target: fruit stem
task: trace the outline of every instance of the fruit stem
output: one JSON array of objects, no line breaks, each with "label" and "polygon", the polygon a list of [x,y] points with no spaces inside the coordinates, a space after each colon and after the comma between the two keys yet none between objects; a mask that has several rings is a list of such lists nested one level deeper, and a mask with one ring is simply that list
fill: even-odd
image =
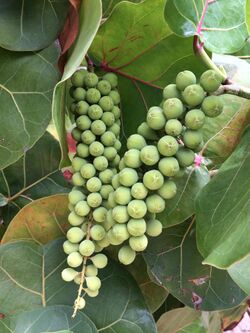
[{"label": "fruit stem", "polygon": [[[88,257],[85,256],[83,259],[83,264],[81,273],[80,286],[79,284],[78,294],[74,304],[74,311],[72,317],[73,318],[75,318],[76,315],[79,308],[78,309],[78,304],[79,304],[82,293],[83,289],[84,290],[83,286],[85,279],[86,264],[87,264]],[[89,240],[90,238],[90,229],[92,225],[92,217],[91,217],[88,223],[86,239]]]},{"label": "fruit stem", "polygon": [[230,94],[234,95],[248,99],[250,99],[250,88],[245,87],[237,84],[230,84],[228,85],[223,85],[213,94],[215,95]]}]

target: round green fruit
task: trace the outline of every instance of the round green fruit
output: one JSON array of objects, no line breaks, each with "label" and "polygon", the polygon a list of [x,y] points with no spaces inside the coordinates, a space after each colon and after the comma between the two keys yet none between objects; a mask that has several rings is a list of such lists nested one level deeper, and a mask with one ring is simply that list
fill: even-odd
[{"label": "round green fruit", "polygon": [[164,100],[172,98],[179,98],[180,100],[181,96],[180,92],[177,88],[176,84],[170,84],[166,86],[163,91],[163,98]]},{"label": "round green fruit", "polygon": [[108,147],[110,146],[114,146],[114,145],[116,141],[116,137],[113,132],[109,131],[108,131],[104,133],[103,133],[101,137],[101,142],[102,142],[104,146]]},{"label": "round green fruit", "polygon": [[176,152],[176,157],[178,161],[180,166],[183,167],[187,167],[193,164],[195,159],[195,152],[194,154],[193,150],[183,147],[180,147],[177,153]]},{"label": "round green fruit", "polygon": [[205,97],[205,93],[203,89],[200,85],[196,84],[194,84],[185,88],[185,89],[183,92],[183,97],[188,106],[193,107],[200,105]]},{"label": "round green fruit", "polygon": [[111,97],[107,96],[103,96],[99,101],[99,104],[103,111],[111,111],[113,109],[114,105],[114,103]]},{"label": "round green fruit", "polygon": [[171,156],[175,155],[178,150],[179,146],[177,141],[174,137],[167,135],[165,136],[163,136],[158,142],[157,147],[161,155],[166,156]]},{"label": "round green fruit", "polygon": [[135,236],[142,236],[146,231],[146,223],[144,219],[130,219],[127,224],[127,229],[130,235]]},{"label": "round green fruit", "polygon": [[85,101],[79,101],[76,105],[75,112],[80,115],[86,115],[89,107],[89,104]]},{"label": "round green fruit", "polygon": [[135,149],[140,150],[147,145],[146,141],[142,135],[138,134],[131,134],[127,140],[127,148],[130,149]]},{"label": "round green fruit", "polygon": [[119,241],[124,241],[128,239],[129,237],[129,235],[126,224],[115,224],[112,228],[112,232],[114,237]]},{"label": "round green fruit", "polygon": [[69,282],[73,281],[76,276],[79,273],[74,270],[75,269],[70,268],[66,268],[62,271],[61,275],[62,279],[67,282]]},{"label": "round green fruit", "polygon": [[172,181],[170,180],[166,180],[163,185],[158,191],[158,193],[162,198],[166,200],[169,199],[173,198],[176,194],[177,192],[177,188],[176,184]]},{"label": "round green fruit", "polygon": [[97,267],[92,264],[88,265],[87,264],[85,271],[85,276],[89,277],[92,276],[97,276],[98,272],[98,271]]},{"label": "round green fruit", "polygon": [[[165,101],[163,105],[163,112],[167,119],[175,119],[181,117],[184,111],[184,107],[182,102],[180,99],[176,98],[170,98]],[[165,126],[165,123],[164,124]]]},{"label": "round green fruit", "polygon": [[92,163],[87,163],[83,165],[80,170],[81,176],[86,179],[90,179],[90,178],[94,177],[95,173],[96,175],[96,170]]},{"label": "round green fruit", "polygon": [[143,177],[143,184],[150,190],[157,190],[162,187],[162,186],[164,182],[164,178],[160,171],[156,170],[150,170],[145,173]]},{"label": "round green fruit", "polygon": [[100,156],[102,155],[104,151],[104,147],[102,143],[98,141],[94,141],[94,142],[90,144],[89,149],[89,153],[93,156],[95,157]]},{"label": "round green fruit", "polygon": [[147,123],[150,128],[154,130],[159,130],[163,128],[164,128],[166,121],[165,117],[161,108],[156,106],[149,108],[147,115]]},{"label": "round green fruit", "polygon": [[188,111],[185,117],[185,124],[187,128],[194,130],[200,129],[204,124],[205,122],[205,116],[204,112],[199,109],[195,109]]},{"label": "round green fruit", "polygon": [[114,105],[118,105],[120,102],[120,93],[119,95],[118,91],[112,90],[109,94],[109,98],[110,96],[113,101]]},{"label": "round green fruit", "polygon": [[100,195],[101,195],[103,199],[107,200],[109,196],[110,193],[114,191],[113,187],[110,185],[103,185],[100,190]]},{"label": "round green fruit", "polygon": [[182,132],[183,128],[182,124],[179,120],[175,119],[171,119],[166,122],[165,129],[166,134],[176,137],[180,135]]},{"label": "round green fruit", "polygon": [[91,227],[90,231],[90,235],[93,240],[97,241],[101,240],[105,237],[106,231],[103,226],[99,225],[95,225]]},{"label": "round green fruit", "polygon": [[127,210],[127,206],[123,206],[117,205],[119,206],[115,206],[112,210],[112,216],[114,220],[118,223],[124,223],[128,221],[129,219],[128,211]]},{"label": "round green fruit", "polygon": [[94,104],[89,107],[87,113],[88,111],[88,114],[89,118],[93,120],[97,120],[101,118],[103,114],[103,111],[101,107],[97,104]]},{"label": "round green fruit", "polygon": [[86,91],[85,89],[81,87],[76,87],[78,88],[74,89],[72,95],[73,99],[75,99],[77,101],[81,101],[85,100],[86,95]]},{"label": "round green fruit", "polygon": [[112,170],[111,169],[107,169],[103,171],[102,170],[99,174],[99,177],[103,184],[110,184],[112,180],[112,178],[114,174]]},{"label": "round green fruit", "polygon": [[136,252],[133,250],[132,250],[130,246],[125,246],[121,247],[118,253],[118,258],[121,263],[125,265],[129,265],[130,264],[135,260],[136,256]]},{"label": "round green fruit", "polygon": [[165,208],[165,200],[160,196],[156,194],[152,194],[146,198],[146,204],[147,208],[150,213],[155,213],[157,214],[163,212]]},{"label": "round green fruit", "polygon": [[153,219],[155,220],[149,220],[147,223],[147,228],[146,232],[149,236],[154,237],[155,237],[159,236],[162,232],[163,226],[162,228],[162,224],[159,220]]},{"label": "round green fruit", "polygon": [[100,289],[101,285],[101,281],[98,277],[94,276],[92,277],[86,277],[86,282],[87,286],[91,291],[95,291]]},{"label": "round green fruit", "polygon": [[201,143],[203,139],[202,134],[200,131],[196,130],[186,130],[183,135],[183,141],[186,147],[193,149],[198,147]]},{"label": "round green fruit", "polygon": [[93,263],[98,269],[102,269],[106,267],[108,263],[108,259],[106,255],[102,254],[96,254],[96,255],[90,258]]},{"label": "round green fruit", "polygon": [[100,206],[102,202],[102,197],[100,193],[98,193],[92,192],[94,193],[90,193],[87,197],[87,202],[89,206],[89,207],[96,208]]},{"label": "round green fruit", "polygon": [[112,88],[110,83],[106,80],[103,80],[99,81],[97,85],[97,89],[100,91],[101,95],[105,95],[104,96],[109,94],[111,90],[111,88]]},{"label": "round green fruit", "polygon": [[73,139],[78,142],[81,141],[81,134],[82,132],[76,127],[72,130],[71,134]]},{"label": "round green fruit", "polygon": [[119,182],[124,186],[129,187],[136,183],[138,180],[138,176],[137,171],[131,168],[124,168],[124,169],[120,171],[119,176]]},{"label": "round green fruit", "polygon": [[113,113],[108,111],[104,113],[101,119],[102,119],[102,120],[105,124],[105,125],[109,127],[113,126],[115,122],[115,118]]},{"label": "round green fruit", "polygon": [[66,254],[69,254],[73,252],[77,252],[79,248],[79,245],[77,244],[72,243],[68,240],[67,240],[65,241],[64,241],[63,245],[63,249]]},{"label": "round green fruit", "polygon": [[147,211],[147,207],[144,201],[136,199],[131,201],[130,202],[127,207],[128,214],[133,218],[139,219],[144,217]]},{"label": "round green fruit", "polygon": [[72,178],[72,182],[75,186],[79,186],[80,187],[85,185],[85,180],[84,180],[79,172],[77,172],[73,174]]},{"label": "round green fruit", "polygon": [[72,191],[68,194],[68,198],[69,202],[73,205],[76,205],[78,202],[85,199],[85,196],[81,191],[77,190],[70,190]]},{"label": "round green fruit", "polygon": [[94,244],[91,240],[86,239],[82,241],[79,246],[79,251],[83,257],[84,256],[88,257],[90,256],[94,253],[95,249],[95,245]]},{"label": "round green fruit", "polygon": [[151,166],[155,165],[158,161],[159,161],[160,157],[158,150],[154,145],[147,145],[141,149],[140,156],[141,161],[146,165]]},{"label": "round green fruit", "polygon": [[104,171],[108,166],[108,161],[106,157],[104,156],[98,156],[94,158],[93,163],[94,166],[96,170],[100,171]]},{"label": "round green fruit", "polygon": [[96,120],[92,122],[91,126],[91,130],[93,134],[98,135],[102,135],[106,130],[106,126],[102,120]]},{"label": "round green fruit", "polygon": [[88,72],[84,69],[81,69],[77,71],[72,75],[71,80],[72,85],[76,87],[83,87],[84,83],[84,79]]},{"label": "round green fruit", "polygon": [[102,185],[102,184],[99,178],[97,177],[93,177],[89,179],[88,180],[86,184],[86,187],[89,192],[97,192],[101,189]]},{"label": "round green fruit", "polygon": [[67,264],[71,267],[75,268],[80,266],[82,264],[83,260],[83,259],[79,252],[73,252],[69,254],[67,258]]},{"label": "round green fruit", "polygon": [[95,73],[91,73],[89,72],[85,75],[84,82],[86,86],[86,87],[91,88],[95,87],[98,83],[98,78],[96,74]]},{"label": "round green fruit", "polygon": [[212,118],[215,117],[219,116],[222,113],[223,109],[223,102],[220,96],[210,96],[205,98],[202,104],[202,110],[206,115],[207,116]]},{"label": "round green fruit", "polygon": [[79,116],[76,120],[76,124],[79,129],[83,131],[84,131],[90,128],[91,124],[91,121],[87,115],[83,115]]},{"label": "round green fruit", "polygon": [[76,204],[75,209],[75,213],[80,216],[83,217],[87,216],[89,214],[90,210],[90,208],[87,202],[85,201],[80,201]]},{"label": "round green fruit", "polygon": [[93,217],[96,222],[103,223],[105,221],[107,213],[107,209],[104,207],[99,207],[95,209],[94,209],[93,213]]},{"label": "round green fruit", "polygon": [[178,89],[182,91],[188,86],[192,85],[196,83],[196,77],[193,72],[189,71],[190,70],[186,70],[179,73],[178,74],[176,78],[176,85]]},{"label": "round green fruit", "polygon": [[70,242],[76,244],[74,243],[78,243],[84,238],[85,234],[83,230],[81,228],[77,227],[73,227],[69,229],[67,233],[67,238]]},{"label": "round green fruit", "polygon": [[136,149],[129,149],[124,155],[124,161],[127,167],[133,168],[137,168],[141,166],[140,151]]},{"label": "round green fruit", "polygon": [[131,195],[136,199],[142,199],[146,198],[147,194],[148,194],[148,190],[144,184],[139,182],[137,183],[136,183],[132,186],[131,191]]},{"label": "round green fruit", "polygon": [[113,73],[106,73],[103,77],[103,79],[108,81],[110,84],[112,88],[112,89],[116,88],[118,84],[118,80],[117,76]]},{"label": "round green fruit", "polygon": [[78,215],[73,211],[69,214],[68,218],[68,222],[73,226],[77,226],[81,225],[84,221],[84,218],[83,217]]},{"label": "round green fruit", "polygon": [[210,93],[216,91],[220,86],[223,80],[222,75],[218,74],[215,70],[206,70],[201,76],[200,80],[200,84],[206,92]]},{"label": "round green fruit", "polygon": [[173,157],[166,157],[161,159],[158,165],[158,167],[160,171],[164,176],[171,177],[175,176],[178,173],[179,169],[179,164],[177,159]]},{"label": "round green fruit", "polygon": [[158,138],[157,133],[151,128],[149,126],[146,122],[144,122],[138,127],[137,132],[137,133],[146,139],[151,140],[157,140]]},{"label": "round green fruit", "polygon": [[122,205],[127,205],[131,200],[131,193],[129,188],[123,186],[119,186],[114,193],[114,198],[117,204]]},{"label": "round green fruit", "polygon": [[136,237],[130,237],[129,242],[129,244],[132,250],[139,252],[144,251],[146,248],[148,244],[148,240],[146,236],[144,235]]}]

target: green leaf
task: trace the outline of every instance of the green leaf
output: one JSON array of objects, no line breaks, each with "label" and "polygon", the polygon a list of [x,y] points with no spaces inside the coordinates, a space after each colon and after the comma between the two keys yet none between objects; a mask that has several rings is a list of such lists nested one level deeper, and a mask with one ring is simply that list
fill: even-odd
[{"label": "green leaf", "polygon": [[14,0],[0,4],[0,47],[2,47],[14,51],[33,51],[42,49],[53,43],[63,27],[69,8],[69,2],[66,0],[53,1],[45,0],[28,1]]},{"label": "green leaf", "polygon": [[167,288],[172,295],[188,306],[207,311],[212,311],[226,309],[234,307],[241,303],[246,296],[242,290],[234,283],[226,271],[217,269],[207,265],[202,265],[202,258],[196,247],[195,230],[190,222],[186,222],[174,227],[165,229],[159,237],[155,239],[150,239],[149,245],[144,254],[144,258],[148,266],[149,271],[157,282]]},{"label": "green leaf", "polygon": [[[122,1],[123,0],[102,0],[103,13],[103,17],[105,17],[109,16],[111,12],[116,5]],[[130,2],[137,3],[142,2],[142,0],[129,0]]]},{"label": "green leaf", "polygon": [[18,160],[27,150],[31,148],[34,144],[44,133],[51,118],[51,103],[52,91],[59,77],[59,73],[55,66],[57,61],[58,53],[58,49],[55,45],[51,45],[50,47],[41,51],[33,53],[19,53],[11,52],[0,48],[0,61],[1,65],[0,70],[0,98],[1,112],[2,116],[0,126],[1,137],[0,144],[0,169],[4,168]]},{"label": "green leaf", "polygon": [[232,153],[236,147],[239,142],[243,132],[246,127],[250,121],[250,101],[231,95],[225,95],[221,97],[225,105],[222,114],[215,118],[210,118],[206,117],[205,125],[202,130],[205,144],[203,150],[204,148],[204,155],[213,161],[214,165],[219,165],[225,161]]},{"label": "green leaf", "polygon": [[62,174],[58,169],[60,160],[60,148],[58,143],[47,131],[40,140],[29,150],[17,162],[2,170],[0,174],[0,190],[8,204],[3,210],[3,219],[5,223],[8,223],[22,207],[36,199],[54,194],[69,192],[69,186]]},{"label": "green leaf", "polygon": [[247,303],[243,303],[237,307],[229,310],[219,312],[222,322],[223,329],[226,331],[232,325],[236,325],[240,322],[244,315],[247,310],[248,306]]},{"label": "green leaf", "polygon": [[147,271],[147,267],[145,261],[141,255],[137,255],[136,259],[132,264],[127,267],[128,271],[132,274],[139,286],[141,290],[149,309],[153,314],[163,303],[168,295],[168,291],[163,287],[155,283],[150,277]]},{"label": "green leaf", "polygon": [[1,333],[17,332],[34,333],[74,333],[97,333],[98,331],[93,323],[84,313],[80,312],[76,318],[72,320],[72,309],[70,306],[59,305],[55,306],[49,306],[45,308],[41,308],[13,315],[9,315],[9,316],[0,321],[0,325]]},{"label": "green leaf", "polygon": [[[65,283],[61,278],[61,270],[64,269],[66,262],[66,257],[62,249],[62,240],[56,240],[44,246],[39,245],[32,241],[17,241],[0,246],[0,286],[1,292],[0,297],[1,311],[6,316],[47,306],[56,305],[72,305],[77,295],[77,285],[70,283]],[[114,332],[121,333],[125,332],[136,333],[140,332],[149,333],[156,333],[155,323],[152,316],[147,309],[141,293],[137,285],[129,273],[120,265],[110,260],[108,266],[99,272],[102,282],[102,286],[99,295],[95,298],[90,298],[86,296],[86,307],[84,312],[94,323],[99,330],[105,333]]]},{"label": "green leaf", "polygon": [[[189,69],[194,71],[198,74],[204,70],[203,64],[198,61],[193,52],[192,43],[192,38],[184,39],[175,35],[168,27],[165,22],[163,13],[165,4],[165,0],[147,0],[137,4],[129,2],[121,2],[115,7],[110,16],[101,26],[90,49],[90,55],[96,63],[105,71],[114,71],[120,76],[119,81],[119,88],[121,95],[122,110],[125,117],[123,122],[124,126],[125,136],[135,132],[136,128],[145,117],[147,110],[150,106],[160,104],[161,98],[162,88],[169,83],[174,82],[177,73],[184,69]],[[122,20],[123,24],[119,24]]]},{"label": "green leaf", "polygon": [[33,201],[20,210],[18,214],[11,221],[5,233],[1,242],[3,244],[14,240],[27,239],[34,240],[41,244],[45,244],[54,239],[64,236],[69,226],[68,221],[68,200],[67,195],[54,195]]},{"label": "green leaf", "polygon": [[52,114],[54,123],[56,127],[61,148],[61,154],[62,154],[60,166],[62,168],[70,165],[70,161],[68,155],[67,141],[66,137],[65,120],[66,99],[65,95],[66,91],[66,85],[65,81],[73,74],[80,65],[88,50],[94,38],[99,26],[102,16],[102,7],[101,0],[83,0],[79,12],[79,31],[76,39],[70,51],[70,55],[64,68],[64,71],[62,79],[55,87],[53,95]]},{"label": "green leaf", "polygon": [[195,209],[194,205],[195,199],[198,193],[208,182],[210,178],[207,169],[202,167],[198,168],[188,168],[185,173],[183,177],[174,179],[177,186],[177,194],[173,199],[167,200],[166,204],[166,208],[163,213],[159,214],[157,218],[161,221],[164,227],[169,227],[183,222],[187,219],[194,214]]},{"label": "green leaf", "polygon": [[212,265],[219,268],[225,269],[242,259],[250,252],[250,247],[248,235],[250,231],[249,198],[250,178],[248,177],[250,166],[250,128],[248,128],[244,134],[241,142],[233,153],[226,161],[219,170],[219,172],[212,180],[209,184],[204,187],[198,196],[196,203],[197,225],[197,242],[199,250],[205,259],[204,263]]},{"label": "green leaf", "polygon": [[[202,38],[207,49],[215,53],[234,53],[242,47],[248,35],[245,16],[245,0],[221,0],[219,1],[215,1],[208,5],[208,7],[203,25]],[[193,36],[196,34],[197,27],[202,15],[202,13],[204,6],[204,1],[201,0],[189,2],[188,1],[168,0],[165,9],[165,17],[169,25],[173,32],[180,36],[188,37]]]},{"label": "green leaf", "polygon": [[250,0],[246,0],[246,12],[245,10],[246,18],[246,22],[249,34],[250,34]]},{"label": "green leaf", "polygon": [[[172,310],[167,312],[161,316],[157,323],[158,333],[171,333],[175,332],[177,333],[186,331],[182,329],[188,328],[194,321],[200,317],[201,313],[200,311],[197,311],[187,307],[183,307],[185,308],[180,308]],[[196,333],[194,330],[192,333]]]},{"label": "green leaf", "polygon": [[231,266],[228,270],[229,273],[233,280],[249,295],[250,293],[250,254],[249,254],[242,260],[238,262],[237,262]]},{"label": "green leaf", "polygon": [[[239,57],[245,60],[246,62],[250,63],[250,39],[248,38],[246,42],[240,50],[235,53],[235,56]],[[250,1],[248,1],[248,5],[249,7],[250,8]],[[248,11],[249,14],[250,10],[250,9]]]}]

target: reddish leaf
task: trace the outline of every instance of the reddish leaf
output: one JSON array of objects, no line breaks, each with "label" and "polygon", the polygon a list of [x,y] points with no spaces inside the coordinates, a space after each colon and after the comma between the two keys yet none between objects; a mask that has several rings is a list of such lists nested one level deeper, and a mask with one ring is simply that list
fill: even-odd
[{"label": "reddish leaf", "polygon": [[63,29],[59,37],[59,41],[61,48],[61,55],[59,59],[58,64],[60,71],[63,72],[64,66],[66,62],[67,58],[67,52],[75,40],[78,32],[79,22],[79,18],[78,11],[80,4],[81,0],[69,0],[70,4],[70,11]]}]

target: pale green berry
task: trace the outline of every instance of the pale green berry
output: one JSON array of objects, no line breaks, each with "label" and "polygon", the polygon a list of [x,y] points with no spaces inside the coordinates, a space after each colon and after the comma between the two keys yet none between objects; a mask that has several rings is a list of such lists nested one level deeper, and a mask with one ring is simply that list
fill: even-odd
[{"label": "pale green berry", "polygon": [[146,248],[148,244],[148,240],[146,236],[144,235],[136,237],[133,237],[135,236],[129,238],[129,244],[132,250],[139,252],[144,251]]},{"label": "pale green berry", "polygon": [[83,259],[80,253],[78,252],[73,252],[69,254],[67,258],[67,264],[71,267],[75,268],[80,266],[82,264],[83,260]]},{"label": "pale green berry", "polygon": [[149,212],[159,214],[157,213],[161,213],[165,208],[165,200],[161,198],[162,197],[156,194],[152,194],[146,198],[146,205]]},{"label": "pale green berry", "polygon": [[205,96],[205,93],[203,89],[200,85],[196,84],[194,84],[185,88],[182,95],[186,103],[191,107],[195,107],[201,104]]},{"label": "pale green berry", "polygon": [[117,150],[113,147],[105,147],[104,150],[104,154],[103,152],[104,157],[106,157],[108,161],[111,161],[115,159],[113,158],[115,158],[117,154]]},{"label": "pale green berry", "polygon": [[178,161],[180,166],[185,167],[187,167],[193,164],[195,159],[195,152],[194,154],[193,150],[183,147],[179,147],[179,149],[176,154],[176,157]]},{"label": "pale green berry", "polygon": [[101,135],[106,131],[106,127],[105,123],[101,120],[96,120],[92,122],[91,127],[91,131],[96,135]]},{"label": "pale green berry", "polygon": [[95,157],[93,161],[93,164],[96,170],[101,171],[105,170],[108,166],[108,161],[106,157],[104,156],[97,156],[99,157]]},{"label": "pale green berry", "polygon": [[131,134],[127,140],[127,148],[130,149],[136,149],[140,150],[147,145],[146,142],[146,141],[142,135],[138,134],[133,134],[132,136]]},{"label": "pale green berry", "polygon": [[83,217],[78,215],[73,211],[69,214],[68,218],[68,222],[73,226],[77,226],[81,225],[84,221],[84,218]]},{"label": "pale green berry", "polygon": [[89,277],[90,276],[97,276],[98,272],[98,270],[96,266],[92,264],[88,265],[87,265],[85,269],[85,276]]},{"label": "pale green berry", "polygon": [[81,310],[84,309],[84,308],[86,304],[86,300],[85,302],[84,298],[80,297],[78,300],[76,305],[77,309]]},{"label": "pale green berry", "polygon": [[119,223],[124,223],[128,221],[129,219],[128,211],[126,206],[122,206],[118,205],[119,206],[115,206],[112,210],[112,216],[115,221]]},{"label": "pale green berry", "polygon": [[117,137],[120,133],[120,126],[116,123],[113,124],[113,125],[109,127],[109,131],[113,132]]},{"label": "pale green berry", "polygon": [[74,89],[72,93],[73,100],[74,98],[77,101],[85,100],[86,95],[86,91],[85,89],[81,87],[78,87]]},{"label": "pale green berry", "polygon": [[130,235],[135,236],[142,236],[146,231],[146,223],[144,219],[130,219],[127,224],[127,229]]},{"label": "pale green berry", "polygon": [[141,166],[140,151],[136,149],[129,149],[124,155],[124,163],[125,163],[127,167],[136,168],[140,167]]},{"label": "pale green berry", "polygon": [[101,285],[101,281],[98,277],[94,276],[92,277],[86,277],[86,282],[87,286],[91,291],[95,291],[100,289]]},{"label": "pale green berry", "polygon": [[179,146],[178,142],[177,141],[174,137],[168,135],[164,135],[158,142],[157,147],[161,155],[166,156],[171,156],[175,155],[178,150]]},{"label": "pale green berry", "polygon": [[109,131],[108,131],[104,133],[103,133],[101,137],[101,142],[102,142],[104,146],[108,147],[110,146],[114,146],[114,145],[116,141],[116,137],[113,132]]},{"label": "pale green berry", "polygon": [[162,224],[159,220],[153,219],[155,220],[149,220],[147,223],[147,228],[146,232],[149,236],[154,237],[155,237],[159,236],[162,232]]},{"label": "pale green berry", "polygon": [[128,204],[127,209],[129,216],[131,216],[133,218],[143,218],[145,215],[147,211],[147,207],[144,201],[142,200],[134,199],[136,200],[133,200]]},{"label": "pale green berry", "polygon": [[98,177],[95,177],[91,178],[87,181],[86,186],[87,190],[90,192],[97,192],[101,189],[102,185],[102,184],[99,178]]},{"label": "pale green berry", "polygon": [[101,108],[105,111],[111,111],[113,109],[114,105],[114,103],[111,97],[107,96],[103,96],[99,101],[99,104]]},{"label": "pale green berry", "polygon": [[72,205],[76,205],[79,201],[84,200],[85,196],[81,191],[76,190],[72,190],[68,195],[68,199],[69,201]]},{"label": "pale green berry", "polygon": [[150,128],[154,130],[160,130],[160,129],[164,128],[166,121],[163,111],[160,107],[154,106],[149,109],[147,115],[147,123]]},{"label": "pale green berry", "polygon": [[119,176],[119,182],[123,185],[129,187],[136,183],[138,180],[138,176],[137,171],[131,168],[124,168],[124,169],[120,171]]},{"label": "pale green berry", "polygon": [[148,145],[141,149],[140,156],[141,161],[145,164],[151,166],[155,164],[159,161],[160,156],[157,148],[153,145]]},{"label": "pale green berry", "polygon": [[166,200],[166,199],[170,199],[174,197],[175,196],[177,192],[177,188],[176,184],[172,181],[170,180],[166,180],[163,185],[158,191],[158,193],[162,198]]},{"label": "pale green berry", "polygon": [[202,142],[203,139],[202,134],[199,130],[186,130],[183,135],[183,141],[186,147],[193,149],[197,148]]},{"label": "pale green berry", "polygon": [[78,142],[81,141],[81,134],[82,132],[76,127],[72,130],[71,134],[74,140]]},{"label": "pale green berry", "polygon": [[89,149],[90,154],[95,157],[100,156],[102,155],[104,151],[104,147],[103,144],[97,141],[94,141],[94,142],[90,144]]},{"label": "pale green berry", "polygon": [[98,83],[99,79],[98,81],[98,77],[95,73],[91,73],[89,72],[85,75],[84,80],[84,82],[86,86],[90,88],[95,87]]},{"label": "pale green berry", "polygon": [[70,254],[70,253],[78,251],[79,247],[79,245],[77,244],[72,243],[68,240],[66,240],[63,244],[63,249],[66,254]]},{"label": "pale green berry", "polygon": [[164,182],[164,178],[160,171],[156,170],[150,170],[145,173],[143,177],[143,184],[150,190],[157,190],[162,186]]},{"label": "pale green berry", "polygon": [[142,199],[146,198],[147,194],[148,194],[148,190],[143,183],[137,182],[139,183],[136,183],[132,186],[131,191],[132,196],[136,199]]},{"label": "pale green berry", "polygon": [[75,186],[79,186],[80,187],[85,185],[85,181],[81,175],[80,172],[77,172],[73,174],[72,178],[72,182]]},{"label": "pale green berry", "polygon": [[99,293],[99,290],[93,291],[89,290],[91,289],[86,288],[85,290],[86,294],[90,297],[97,297]]},{"label": "pale green berry", "polygon": [[158,138],[158,136],[156,132],[151,128],[149,126],[146,122],[144,122],[138,127],[137,132],[138,134],[142,136],[146,139],[151,140],[157,140]]},{"label": "pale green berry", "polygon": [[75,111],[78,115],[86,115],[89,107],[89,104],[85,101],[80,101],[76,104]]},{"label": "pale green berry", "polygon": [[110,184],[112,180],[113,175],[113,171],[111,169],[107,169],[103,171],[102,170],[99,174],[99,177],[103,184]]},{"label": "pale green berry", "polygon": [[176,78],[176,85],[178,89],[182,91],[188,86],[196,83],[196,76],[191,71],[187,70],[186,70],[179,73],[178,74]]},{"label": "pale green berry", "polygon": [[77,203],[75,207],[75,211],[77,215],[84,217],[88,215],[90,211],[90,208],[87,202],[85,201],[81,201]]},{"label": "pale green berry", "polygon": [[185,117],[185,124],[187,128],[195,130],[199,129],[204,125],[205,121],[205,113],[198,109],[194,109],[187,112],[187,113]]},{"label": "pale green berry", "polygon": [[95,225],[91,227],[90,231],[90,235],[93,240],[98,241],[104,238],[106,233],[106,232],[103,226],[99,225]]},{"label": "pale green berry", "polygon": [[163,91],[163,99],[165,100],[171,98],[180,98],[181,96],[180,91],[177,89],[176,84],[170,84],[166,86]]},{"label": "pale green berry", "polygon": [[165,129],[166,134],[173,136],[175,136],[175,137],[180,135],[183,129],[182,123],[179,120],[175,119],[171,119],[166,122]]},{"label": "pale green berry", "polygon": [[120,102],[120,93],[119,95],[118,91],[113,90],[109,93],[109,97],[111,97],[113,101],[114,105],[118,105]]},{"label": "pale green berry", "polygon": [[108,81],[110,84],[112,88],[112,89],[116,88],[118,84],[118,80],[117,76],[113,73],[106,73],[103,77],[103,79]]},{"label": "pale green berry", "polygon": [[76,157],[73,158],[71,162],[73,171],[76,172],[80,171],[81,167],[88,162],[84,159],[76,156]]},{"label": "pale green berry", "polygon": [[125,265],[129,265],[130,264],[135,260],[136,256],[136,252],[133,250],[132,250],[130,246],[125,246],[121,247],[118,253],[118,258],[121,263]]},{"label": "pale green berry", "polygon": [[77,155],[83,158],[85,158],[89,156],[89,149],[88,145],[81,143],[79,144],[78,144],[76,149]]},{"label": "pale green berry", "polygon": [[82,87],[84,84],[84,79],[88,72],[84,69],[79,69],[81,70],[78,70],[72,75],[71,80],[72,85],[76,87]]},{"label": "pale green berry", "polygon": [[107,211],[107,213],[105,221],[102,223],[104,224],[102,224],[106,231],[110,230],[111,228],[115,223],[115,222],[112,215],[112,209],[111,209]]},{"label": "pale green berry", "polygon": [[106,80],[102,80],[100,81],[99,81],[97,85],[97,89],[99,90],[102,95],[108,95],[110,93],[111,89],[111,84]]},{"label": "pale green berry", "polygon": [[86,115],[83,115],[79,116],[76,120],[76,124],[79,129],[83,131],[86,130],[88,130],[90,127],[92,122],[91,122],[90,118]]},{"label": "pale green berry", "polygon": [[81,167],[81,168],[80,172],[82,177],[86,179],[89,179],[95,176],[96,172],[96,170],[92,163],[87,163],[85,164]]},{"label": "pale green berry", "polygon": [[214,70],[207,70],[201,75],[200,82],[201,85],[205,91],[210,93],[216,91],[220,86],[223,80],[222,75],[220,75]]},{"label": "pale green berry", "polygon": [[117,174],[112,177],[112,181],[111,182],[114,189],[116,189],[121,185],[119,181],[119,174]]},{"label": "pale green berry", "polygon": [[103,111],[101,107],[97,104],[94,104],[90,106],[87,111],[88,113],[89,118],[93,120],[97,120],[101,118],[103,114]]},{"label": "pale green berry", "polygon": [[129,235],[126,224],[115,224],[112,228],[112,232],[115,238],[120,241],[124,241],[128,239],[129,237]]},{"label": "pale green berry", "polygon": [[167,119],[175,119],[181,117],[184,111],[184,107],[181,101],[177,98],[172,98],[166,100],[163,105],[163,112]]},{"label": "pale green berry", "polygon": [[90,207],[95,208],[99,207],[100,206],[102,202],[102,198],[101,194],[93,192],[94,193],[90,193],[87,197],[87,202]]},{"label": "pale green berry", "polygon": [[122,186],[119,186],[114,193],[114,198],[117,204],[122,205],[127,205],[131,200],[131,196],[130,189],[126,187]]},{"label": "pale green berry", "polygon": [[75,276],[79,273],[74,270],[75,269],[70,268],[66,268],[62,271],[61,275],[62,279],[67,282],[69,282],[73,281],[75,277]]},{"label": "pale green berry", "polygon": [[161,159],[158,165],[158,167],[160,171],[164,176],[171,177],[175,176],[179,171],[180,167],[177,159],[173,157],[166,157]]},{"label": "pale green berry", "polygon": [[100,207],[96,208],[93,212],[93,217],[96,222],[103,223],[105,221],[107,213],[107,209],[103,207]]},{"label": "pale green berry", "polygon": [[95,249],[95,245],[94,244],[91,240],[86,239],[82,241],[79,246],[79,251],[83,257],[84,256],[88,257],[90,256],[94,253]]},{"label": "pale green berry", "polygon": [[[113,124],[114,126],[115,120],[115,118],[113,113],[111,112],[107,112],[108,111],[104,112],[104,113],[101,119],[102,119],[102,120],[105,124],[106,126],[111,127]],[[105,98],[104,96],[103,98]]]},{"label": "pale green berry", "polygon": [[72,243],[78,243],[84,238],[85,234],[83,230],[81,228],[77,227],[73,227],[69,229],[67,233],[67,239]]},{"label": "pale green berry", "polygon": [[111,111],[114,115],[115,119],[118,120],[121,116],[121,111],[119,107],[115,105]]},{"label": "pale green berry", "polygon": [[109,196],[110,193],[114,191],[113,187],[110,185],[103,185],[100,190],[100,195],[101,195],[103,199],[107,200]]}]

